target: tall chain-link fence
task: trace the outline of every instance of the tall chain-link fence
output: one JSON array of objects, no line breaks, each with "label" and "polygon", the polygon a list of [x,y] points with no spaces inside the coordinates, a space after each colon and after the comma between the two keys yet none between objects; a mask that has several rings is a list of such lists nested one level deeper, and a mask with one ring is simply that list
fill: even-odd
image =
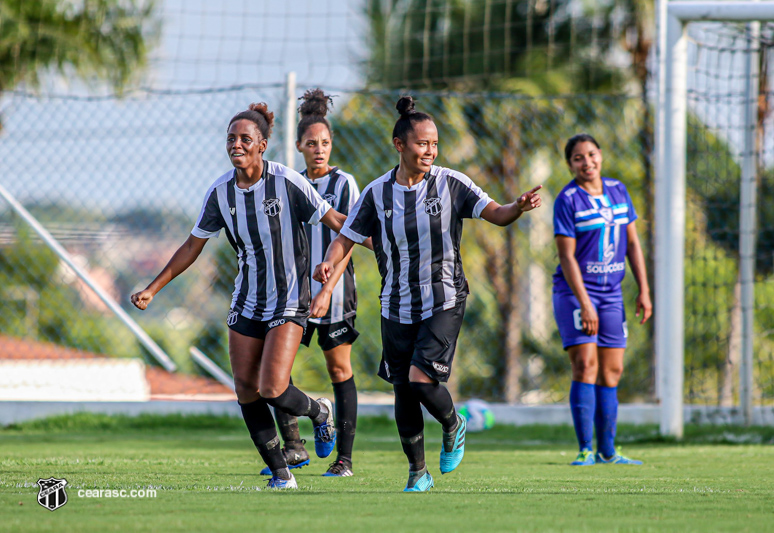
[{"label": "tall chain-link fence", "polygon": [[[234,253],[224,238],[213,240],[190,270],[167,286],[144,313],[134,309],[127,298],[154,277],[189,233],[209,184],[231,167],[224,149],[227,121],[251,102],[266,101],[278,117],[267,158],[284,162],[283,133],[287,104],[282,83],[262,83],[284,68],[285,49],[267,55],[267,70],[254,69],[252,51],[225,62],[227,44],[238,38],[197,37],[185,24],[216,16],[202,4],[164,2],[167,50],[186,50],[166,58],[161,52],[150,63],[158,70],[155,85],[129,91],[123,96],[78,97],[72,92],[9,90],[0,94],[0,183],[25,205],[103,289],[110,293],[178,364],[181,372],[203,373],[188,356],[193,345],[228,370],[226,316],[236,268]],[[450,81],[444,92],[413,92],[419,109],[434,115],[440,131],[439,163],[464,172],[501,204],[540,182],[545,205],[506,229],[468,220],[463,233],[462,256],[471,291],[450,385],[460,399],[472,396],[508,402],[547,403],[565,400],[570,378],[569,363],[555,327],[551,305],[551,278],[557,263],[551,220],[554,195],[571,179],[562,155],[566,139],[582,130],[594,134],[604,150],[603,174],[626,182],[639,215],[637,223],[651,275],[653,234],[652,115],[647,97],[593,93],[548,97],[540,93],[576,90],[575,85],[558,83],[539,59],[522,63],[518,79],[510,77],[509,56],[490,61],[508,67],[498,74],[504,92],[451,92],[476,64],[475,47],[460,52],[465,60],[459,73],[452,68],[457,52],[447,41],[431,41],[441,63],[425,60],[414,65],[430,77],[415,87],[433,86],[435,63],[447,68],[437,75]],[[735,403],[738,330],[739,107],[741,75],[734,65],[748,52],[743,28],[705,25],[693,35],[688,162],[690,211],[686,263],[686,401],[694,403]],[[28,339],[118,357],[140,357],[157,364],[126,328],[5,203],[0,201],[0,349],[11,339]],[[352,61],[340,53],[333,62],[310,63],[298,92],[318,84],[337,97],[331,119],[335,134],[332,163],[353,174],[361,188],[399,162],[389,138],[397,115],[393,106],[403,91],[353,90],[366,84],[346,66]],[[774,185],[770,105],[773,97],[768,85],[771,33],[768,25],[762,32],[759,137],[759,171],[755,330],[755,401],[759,404],[774,400],[773,298],[771,280],[774,221],[767,210]],[[360,390],[390,390],[375,374],[381,353],[378,299],[379,278],[372,253],[357,248],[355,258],[359,296],[357,326],[362,334],[353,347],[353,364]],[[623,285],[630,335],[620,392],[623,402],[654,400],[652,324],[638,325],[634,319],[635,283],[629,274]],[[323,355],[315,348],[300,348],[293,376],[305,391],[329,388]],[[528,1],[528,8],[542,17],[570,13],[567,43],[560,24],[543,36],[548,50],[563,50],[586,15],[572,12],[570,3],[549,2],[547,11]],[[402,49],[384,49],[383,65],[400,67],[398,59],[428,41],[403,32]],[[200,62],[194,48],[180,45],[195,39],[220,43],[219,55]],[[461,21],[464,39],[473,39],[468,18],[441,2],[433,14]],[[572,59],[571,79],[601,79],[599,73]],[[537,50],[532,41],[508,44],[511,23],[505,23],[501,49]],[[594,33],[611,30],[611,19],[596,15],[586,19]],[[616,42],[607,32],[603,41],[593,39],[589,49],[606,54]],[[260,46],[290,46],[291,41],[261,36]],[[608,91],[620,78],[605,76],[598,89]],[[233,71],[251,84],[230,87]],[[648,54],[637,39],[629,51]],[[435,27],[424,23],[422,35],[431,35]],[[346,20],[359,17],[347,7]],[[282,9],[285,22],[296,15]],[[293,165],[300,169],[303,161],[297,154]],[[310,12],[303,19],[317,28]]]}]

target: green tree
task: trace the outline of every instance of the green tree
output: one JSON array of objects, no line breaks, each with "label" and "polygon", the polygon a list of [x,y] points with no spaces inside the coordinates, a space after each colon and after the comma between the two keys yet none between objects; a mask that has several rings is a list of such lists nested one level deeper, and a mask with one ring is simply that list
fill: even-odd
[{"label": "green tree", "polygon": [[158,24],[154,17],[154,0],[83,0],[76,2],[65,0],[0,0],[0,90],[10,90],[21,84],[37,87],[44,72],[51,71],[70,76],[73,71],[79,78],[87,80],[95,79],[109,82],[113,89],[120,92],[134,76],[146,65],[150,40],[157,34]]}]

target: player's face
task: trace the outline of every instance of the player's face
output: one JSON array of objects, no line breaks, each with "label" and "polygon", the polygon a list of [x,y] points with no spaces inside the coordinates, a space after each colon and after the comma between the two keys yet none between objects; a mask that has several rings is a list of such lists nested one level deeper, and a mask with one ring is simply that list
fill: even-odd
[{"label": "player's face", "polygon": [[406,143],[401,143],[399,139],[396,139],[396,146],[401,154],[401,164],[405,165],[406,170],[412,173],[424,173],[429,172],[434,161],[438,154],[438,134],[437,129],[433,121],[426,120],[421,122],[414,124],[414,129],[407,136]]},{"label": "player's face", "polygon": [[332,141],[330,132],[324,124],[316,123],[307,128],[300,142],[296,143],[298,151],[302,153],[308,171],[327,171],[328,164],[332,149]]},{"label": "player's face", "polygon": [[264,139],[255,123],[249,120],[241,119],[232,123],[227,132],[226,148],[232,164],[235,168],[242,169],[248,168],[257,164],[262,159],[262,155],[267,146],[267,141]]},{"label": "player's face", "polygon": [[602,152],[593,142],[584,141],[576,144],[573,149],[569,163],[570,169],[577,181],[582,182],[593,182],[601,179]]}]

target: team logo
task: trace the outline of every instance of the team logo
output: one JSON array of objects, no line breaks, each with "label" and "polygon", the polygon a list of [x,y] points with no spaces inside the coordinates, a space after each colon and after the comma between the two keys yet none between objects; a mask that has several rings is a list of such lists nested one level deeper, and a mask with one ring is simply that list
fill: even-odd
[{"label": "team logo", "polygon": [[440,198],[436,197],[431,198],[426,198],[423,202],[425,205],[425,212],[432,216],[436,216],[440,214],[442,210],[442,206]]},{"label": "team logo", "polygon": [[434,369],[440,373],[441,373],[445,374],[449,372],[449,368],[448,365],[444,365],[440,363],[436,362],[433,362],[432,365]]},{"label": "team logo", "polygon": [[263,201],[264,213],[268,216],[274,217],[278,215],[281,211],[281,202],[279,198],[271,198]]},{"label": "team logo", "polygon": [[390,209],[386,210],[385,211],[385,216],[386,218],[390,218],[392,214],[392,210]]},{"label": "team logo", "polygon": [[268,326],[269,329],[285,324],[285,319],[277,319],[279,320],[275,320],[269,323]]},{"label": "team logo", "polygon": [[605,221],[608,224],[613,224],[614,220],[614,216],[612,208],[608,207],[602,207],[598,209],[600,215]]},{"label": "team logo", "polygon": [[330,193],[323,195],[323,199],[331,205],[334,205],[337,199],[337,195]]},{"label": "team logo", "polygon": [[230,213],[232,216],[235,215],[236,210],[235,207],[230,207],[229,209]]},{"label": "team logo", "polygon": [[238,313],[235,311],[230,311],[227,318],[227,325],[229,326],[233,326],[237,321],[238,317]]},{"label": "team logo", "polygon": [[68,483],[65,479],[57,479],[52,477],[47,479],[39,479],[37,483],[40,489],[37,499],[38,503],[45,508],[51,511],[55,511],[66,504],[68,500],[65,488]]}]

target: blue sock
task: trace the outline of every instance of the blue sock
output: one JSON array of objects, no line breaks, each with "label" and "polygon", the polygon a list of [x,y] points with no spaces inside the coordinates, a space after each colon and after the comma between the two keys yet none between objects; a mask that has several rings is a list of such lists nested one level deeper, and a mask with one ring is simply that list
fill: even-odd
[{"label": "blue sock", "polygon": [[580,451],[592,451],[593,426],[595,407],[595,398],[594,385],[575,381],[572,381],[570,393],[570,404],[575,430],[579,445]]},{"label": "blue sock", "polygon": [[617,387],[607,387],[595,385],[596,405],[594,420],[594,424],[596,429],[598,454],[599,453],[606,457],[611,457],[616,454],[614,444],[617,425],[617,411],[618,407],[617,392]]}]

